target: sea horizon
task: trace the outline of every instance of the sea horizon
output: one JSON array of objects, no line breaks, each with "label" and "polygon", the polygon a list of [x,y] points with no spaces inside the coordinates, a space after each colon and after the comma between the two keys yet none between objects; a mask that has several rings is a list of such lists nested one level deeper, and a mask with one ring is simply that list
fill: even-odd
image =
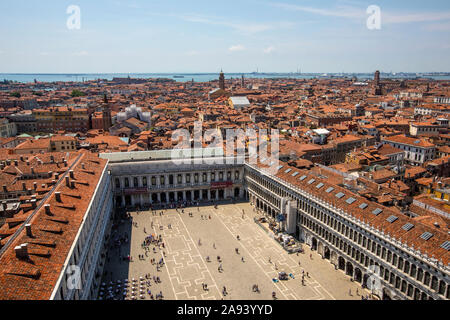
[{"label": "sea horizon", "polygon": [[[28,83],[36,81],[41,82],[80,82],[98,80],[106,80],[110,81],[114,78],[121,78],[125,77],[146,79],[159,78],[173,79],[178,82],[185,82],[194,80],[194,82],[206,82],[217,79],[218,72],[196,72],[192,73],[184,72],[166,72],[162,73],[0,73],[0,81],[14,81],[20,83]],[[367,72],[340,72],[342,73],[330,72],[323,73],[321,72],[306,73],[292,72],[224,72],[225,76],[237,78],[243,76],[250,79],[279,78],[304,79],[319,78],[342,78],[355,76],[361,80],[373,79],[373,73]],[[450,72],[380,72],[383,77],[391,79],[414,79],[424,77],[436,80],[450,80]]]}]

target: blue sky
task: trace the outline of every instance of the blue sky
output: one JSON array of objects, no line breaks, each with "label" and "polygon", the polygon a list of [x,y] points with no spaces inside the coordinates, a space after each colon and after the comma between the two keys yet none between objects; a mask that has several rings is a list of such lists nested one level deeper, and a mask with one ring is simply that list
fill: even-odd
[{"label": "blue sky", "polygon": [[[345,0],[208,0],[127,0],[0,0],[0,73],[85,73],[218,72],[222,67],[225,72],[252,72],[258,68],[260,72],[292,72],[299,68],[304,72],[372,72],[376,70],[400,72],[450,71],[450,1],[446,0],[373,0],[367,1]],[[381,8],[381,30],[369,30],[365,24],[369,16],[365,11],[370,4]],[[81,11],[81,29],[69,30],[65,24],[70,15],[65,12],[70,5],[78,5]]]}]

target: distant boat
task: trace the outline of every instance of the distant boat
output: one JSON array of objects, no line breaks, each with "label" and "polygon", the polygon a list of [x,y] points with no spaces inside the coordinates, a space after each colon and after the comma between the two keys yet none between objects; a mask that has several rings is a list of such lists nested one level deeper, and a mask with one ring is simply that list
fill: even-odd
[{"label": "distant boat", "polygon": [[174,75],[173,78],[184,78],[184,76],[178,75]]}]

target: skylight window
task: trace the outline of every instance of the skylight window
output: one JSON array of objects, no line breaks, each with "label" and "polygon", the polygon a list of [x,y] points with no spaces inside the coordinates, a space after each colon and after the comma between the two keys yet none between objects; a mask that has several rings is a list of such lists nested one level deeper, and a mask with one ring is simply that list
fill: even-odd
[{"label": "skylight window", "polygon": [[383,210],[379,208],[374,209],[372,212],[374,215],[379,215]]},{"label": "skylight window", "polygon": [[391,223],[395,222],[395,221],[399,218],[393,215],[392,215],[386,219],[387,221]]},{"label": "skylight window", "polygon": [[345,196],[345,194],[341,192],[340,192],[335,195],[335,196],[340,199]]},{"label": "skylight window", "polygon": [[315,182],[315,179],[312,179],[308,181],[307,184],[309,185]]},{"label": "skylight window", "polygon": [[322,188],[324,185],[323,183],[319,183],[316,187],[318,189]]},{"label": "skylight window", "polygon": [[408,223],[403,226],[402,227],[403,230],[408,231],[412,229],[413,227],[414,229],[414,225],[410,223]]},{"label": "skylight window", "polygon": [[440,247],[448,251],[450,250],[450,241],[445,241]]},{"label": "skylight window", "polygon": [[419,237],[425,240],[426,241],[430,239],[432,236],[433,238],[433,234],[429,232],[425,232]]},{"label": "skylight window", "polygon": [[369,206],[368,205],[367,203],[362,203],[359,207],[359,208],[364,210],[365,209]]},{"label": "skylight window", "polygon": [[345,201],[349,204],[351,204],[355,202],[357,200],[352,197],[349,198]]},{"label": "skylight window", "polygon": [[326,191],[326,193],[329,193],[333,191],[335,189],[333,187],[329,187]]}]

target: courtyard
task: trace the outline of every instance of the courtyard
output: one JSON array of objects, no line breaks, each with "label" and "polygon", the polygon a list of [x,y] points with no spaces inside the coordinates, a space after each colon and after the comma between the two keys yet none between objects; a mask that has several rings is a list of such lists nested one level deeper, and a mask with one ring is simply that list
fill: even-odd
[{"label": "courtyard", "polygon": [[[164,299],[175,300],[193,299],[204,300],[210,299],[239,300],[271,300],[274,291],[277,299],[300,300],[361,300],[361,293],[365,296],[370,292],[362,289],[359,283],[353,282],[342,272],[307,246],[303,245],[304,253],[289,254],[274,240],[272,235],[254,222],[254,218],[259,215],[249,203],[230,203],[213,206],[187,207],[182,214],[181,209],[129,212],[131,219],[123,222],[112,234],[112,239],[127,235],[130,241],[109,249],[102,282],[104,283],[102,299],[108,287],[119,293],[118,298],[132,299],[132,283],[137,289],[134,298],[149,300],[151,296],[162,292]],[[161,236],[164,247],[151,244],[146,249],[142,244],[149,235]],[[288,280],[272,281],[278,278],[279,272],[284,272],[288,275]],[[151,259],[164,262],[159,269],[156,264],[151,263]],[[128,291],[123,291],[125,282],[130,283]],[[253,285],[259,286],[259,292],[252,291]],[[128,255],[132,256],[132,262],[125,259]],[[152,277],[159,277],[160,282],[155,282]],[[203,289],[203,284],[207,284],[207,290]],[[149,273],[150,280],[145,279]],[[220,263],[216,257],[222,258]],[[222,294],[225,286],[226,294]]]}]

